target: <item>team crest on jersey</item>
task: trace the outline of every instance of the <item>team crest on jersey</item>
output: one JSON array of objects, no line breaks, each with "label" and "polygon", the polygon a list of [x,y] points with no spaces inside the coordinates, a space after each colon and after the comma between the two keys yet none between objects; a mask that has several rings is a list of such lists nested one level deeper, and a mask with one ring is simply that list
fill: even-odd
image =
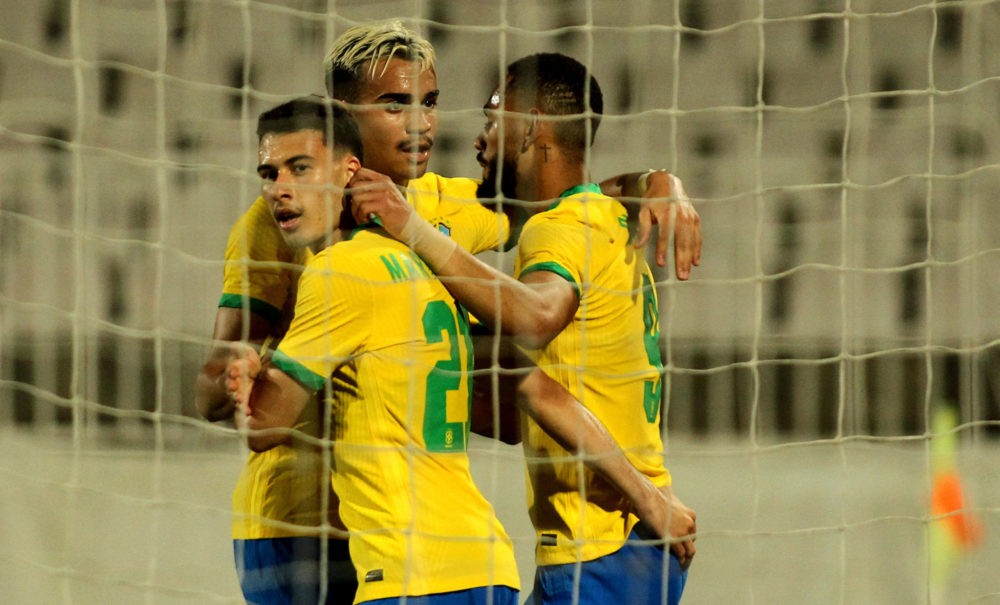
[{"label": "team crest on jersey", "polygon": [[451,227],[442,220],[438,219],[433,222],[434,226],[440,231],[451,238],[451,231],[452,233]]}]

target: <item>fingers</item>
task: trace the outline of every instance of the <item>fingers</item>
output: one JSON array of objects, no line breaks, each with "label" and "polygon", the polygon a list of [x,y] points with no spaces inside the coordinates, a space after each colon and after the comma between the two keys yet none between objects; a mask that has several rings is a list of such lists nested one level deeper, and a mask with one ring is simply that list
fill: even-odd
[{"label": "fingers", "polygon": [[696,550],[693,539],[680,542],[676,542],[671,545],[671,552],[678,558],[681,568],[685,570],[689,567],[696,553]]},{"label": "fingers", "polygon": [[679,280],[687,280],[690,276],[691,268],[700,264],[701,242],[700,217],[686,194],[682,180],[674,175],[670,175],[671,191],[672,195],[676,201],[672,208],[673,212],[671,216],[673,223],[675,266],[675,274]]},{"label": "fingers", "polygon": [[[651,213],[647,212],[641,207],[638,216],[638,222],[637,235],[634,244],[634,248],[640,248],[646,245],[649,239],[653,222]],[[659,255],[659,240],[657,246],[657,255]],[[660,237],[662,240],[662,227]]]},{"label": "fingers", "polygon": [[692,267],[699,265],[701,253],[701,243],[700,218],[690,203],[678,204],[674,217],[674,248],[675,274],[679,280],[687,280],[690,276]]},{"label": "fingers", "polygon": [[375,199],[372,194],[378,187],[380,174],[365,168],[359,168],[348,184],[350,195],[350,207],[352,215],[357,223],[364,224],[378,215],[375,209]]},{"label": "fingers", "polygon": [[362,186],[376,182],[389,180],[388,177],[380,173],[365,167],[361,167],[354,174],[349,183],[349,187]]},{"label": "fingers", "polygon": [[677,557],[683,569],[687,569],[696,553],[697,515],[695,511],[683,503],[671,489],[669,493],[672,511],[672,515],[670,531],[671,537],[670,549]]},{"label": "fingers", "polygon": [[696,547],[695,543],[696,537],[696,528],[695,515],[693,510],[684,507],[689,514],[688,518],[690,522],[688,529],[680,539],[672,542],[670,547],[672,552],[677,556],[682,569],[687,569],[690,565],[696,553]]},{"label": "fingers", "polygon": [[246,365],[245,360],[239,359],[230,362],[227,367],[226,376],[226,388],[230,398],[233,400],[239,410],[246,414],[250,414],[246,393],[247,390],[244,384],[247,380],[246,373]]},{"label": "fingers", "polygon": [[655,263],[661,267],[665,266],[671,238],[673,231],[673,202],[643,202],[638,213],[638,226],[635,240],[633,244],[635,248],[642,248],[648,243],[655,223],[657,226],[657,237],[655,255]]},{"label": "fingers", "polygon": [[251,414],[250,403],[255,378],[261,372],[261,360],[256,351],[251,348],[247,347],[239,350],[234,358],[228,362],[225,377],[225,381],[227,392],[238,408],[247,415]]},{"label": "fingers", "polygon": [[378,218],[380,224],[391,235],[396,236],[406,221],[412,209],[405,196],[390,178],[377,172],[362,168],[357,171],[348,185],[350,192],[350,211],[355,220],[361,225]]},{"label": "fingers", "polygon": [[671,203],[669,216],[669,220],[659,222],[659,234],[656,246],[655,261],[658,267],[663,267],[666,265],[670,240],[674,229],[674,218],[676,213]]},{"label": "fingers", "polygon": [[647,243],[654,223],[658,226],[658,233],[655,252],[655,263],[661,267],[666,266],[672,237],[674,242],[674,257],[675,273],[678,279],[683,281],[689,279],[693,267],[700,265],[702,242],[700,217],[688,198],[681,180],[673,174],[665,174],[666,178],[649,179],[650,186],[644,195],[639,213],[639,227],[635,247],[641,247]]}]

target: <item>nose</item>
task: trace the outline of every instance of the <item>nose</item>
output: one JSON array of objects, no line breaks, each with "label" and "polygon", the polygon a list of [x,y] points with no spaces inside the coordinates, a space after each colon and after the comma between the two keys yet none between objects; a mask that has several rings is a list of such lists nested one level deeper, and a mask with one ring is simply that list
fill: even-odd
[{"label": "nose", "polygon": [[484,158],[484,153],[486,149],[486,142],[484,133],[479,133],[474,140],[474,147],[477,152],[476,159],[481,165],[485,163]]},{"label": "nose", "polygon": [[409,119],[407,122],[408,130],[412,133],[422,134],[428,132],[433,128],[433,124],[436,119],[436,109],[432,107],[419,107],[411,111]]},{"label": "nose", "polygon": [[284,169],[279,169],[273,180],[265,181],[263,185],[266,193],[270,194],[272,198],[286,198],[291,196],[292,188],[292,180],[291,171]]}]

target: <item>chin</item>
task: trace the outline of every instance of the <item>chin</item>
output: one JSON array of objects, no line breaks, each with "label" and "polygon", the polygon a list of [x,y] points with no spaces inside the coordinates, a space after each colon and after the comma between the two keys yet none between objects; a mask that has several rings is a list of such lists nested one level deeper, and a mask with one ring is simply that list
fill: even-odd
[{"label": "chin", "polygon": [[421,177],[425,175],[427,171],[427,164],[422,164],[420,165],[411,165],[407,171],[408,179],[416,179]]},{"label": "chin", "polygon": [[293,233],[287,233],[283,234],[285,243],[291,248],[295,250],[301,249],[309,246],[316,242],[316,237],[311,237],[307,234],[298,231]]},{"label": "chin", "polygon": [[405,173],[414,175],[418,177],[423,175],[427,171],[428,165],[428,161],[420,162],[412,162],[408,157],[403,164]]},{"label": "chin", "polygon": [[293,250],[297,250],[305,246],[304,245],[300,238],[294,237],[284,237],[284,241],[287,246]]}]

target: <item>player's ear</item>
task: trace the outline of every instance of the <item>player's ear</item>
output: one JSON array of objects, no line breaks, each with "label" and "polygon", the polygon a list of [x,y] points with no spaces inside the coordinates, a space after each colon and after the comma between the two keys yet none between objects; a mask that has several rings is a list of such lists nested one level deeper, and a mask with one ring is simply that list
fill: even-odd
[{"label": "player's ear", "polygon": [[347,159],[347,180],[350,181],[358,171],[361,167],[361,162],[358,157],[350,153]]}]

